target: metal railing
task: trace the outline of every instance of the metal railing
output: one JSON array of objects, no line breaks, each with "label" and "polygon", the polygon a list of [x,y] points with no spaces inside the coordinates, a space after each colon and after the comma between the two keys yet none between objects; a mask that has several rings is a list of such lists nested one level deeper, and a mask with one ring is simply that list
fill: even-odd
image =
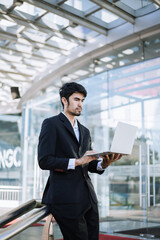
[{"label": "metal railing", "polygon": [[22,191],[22,187],[16,186],[0,186],[0,206],[9,207],[16,207],[20,200],[20,196]]},{"label": "metal railing", "polygon": [[[11,211],[5,214],[0,217],[0,240],[4,240],[9,239],[14,236],[21,232],[27,228],[35,223],[36,223],[49,215],[50,216],[47,219],[42,235],[42,239],[49,239],[49,230],[52,218],[52,215],[50,215],[47,206],[43,205],[35,200],[36,199],[33,199],[23,204]],[[5,225],[27,213],[31,211],[31,210],[35,210],[29,215],[29,214],[9,226],[5,228],[3,228]],[[41,208],[37,210],[34,209],[37,208]],[[52,235],[51,238],[53,239]]]},{"label": "metal railing", "polygon": [[9,201],[7,200],[15,201],[19,201],[20,197],[18,196],[20,196],[20,192],[21,188],[17,187],[17,188],[6,187],[4,188],[0,187],[0,200]]}]

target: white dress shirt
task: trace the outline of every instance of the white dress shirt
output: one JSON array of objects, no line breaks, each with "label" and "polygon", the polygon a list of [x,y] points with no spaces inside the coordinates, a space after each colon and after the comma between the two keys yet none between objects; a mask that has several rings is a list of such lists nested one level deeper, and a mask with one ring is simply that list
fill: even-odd
[{"label": "white dress shirt", "polygon": [[[75,119],[75,121],[73,125],[72,125],[71,121],[70,124],[71,122],[71,126],[72,126],[76,137],[79,143],[79,131],[77,119]],[[66,169],[70,170],[68,169],[73,169],[74,171],[75,167],[75,163],[76,159],[75,158],[71,158],[69,159],[68,168]],[[101,165],[101,162],[103,161],[99,161],[97,165],[97,170],[101,171],[104,170]],[[62,113],[67,117],[63,111]],[[69,121],[70,121],[70,120],[67,118]]]}]

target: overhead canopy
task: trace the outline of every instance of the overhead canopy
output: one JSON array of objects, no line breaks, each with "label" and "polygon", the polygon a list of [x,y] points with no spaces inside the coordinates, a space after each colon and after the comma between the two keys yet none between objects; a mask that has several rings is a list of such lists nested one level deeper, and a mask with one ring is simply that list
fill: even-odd
[{"label": "overhead canopy", "polygon": [[[128,0],[37,0],[0,0],[0,114],[21,112],[22,104],[29,99],[39,95],[40,92],[50,88],[59,87],[63,81],[74,81],[91,76],[97,73],[123,66],[147,59],[160,56],[160,4],[159,0],[142,0],[140,1]],[[20,94],[21,98],[12,99],[11,88],[16,87]],[[148,48],[144,57],[144,47]]]}]

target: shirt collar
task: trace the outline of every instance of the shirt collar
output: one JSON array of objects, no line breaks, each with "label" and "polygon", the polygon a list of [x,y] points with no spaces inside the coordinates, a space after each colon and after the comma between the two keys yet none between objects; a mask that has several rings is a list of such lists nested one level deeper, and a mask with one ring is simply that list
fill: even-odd
[{"label": "shirt collar", "polygon": [[62,110],[62,112],[66,117],[69,121],[74,129],[77,129],[78,127],[78,122],[76,118],[75,119],[74,125],[72,125],[71,121],[70,121],[64,112]]},{"label": "shirt collar", "polygon": [[78,122],[76,118],[75,121],[73,128],[76,129],[78,128]]}]

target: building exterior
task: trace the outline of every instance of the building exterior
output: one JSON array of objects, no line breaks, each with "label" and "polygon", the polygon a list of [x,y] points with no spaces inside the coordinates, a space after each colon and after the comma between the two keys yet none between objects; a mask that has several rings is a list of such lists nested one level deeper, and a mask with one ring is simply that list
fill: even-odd
[{"label": "building exterior", "polygon": [[[37,150],[38,138],[42,121],[47,117],[58,114],[62,110],[57,89],[64,83],[70,81],[76,81],[84,85],[88,92],[82,115],[78,119],[90,129],[93,149],[100,151],[109,148],[116,125],[120,121],[132,124],[138,127],[132,154],[123,158],[108,168],[102,176],[91,175],[97,194],[99,202],[100,220],[105,221],[109,219],[127,219],[139,221],[141,226],[147,227],[160,225],[160,220],[158,208],[160,203],[160,109],[160,17],[159,1],[144,0],[140,1],[80,0],[53,1],[49,0],[41,1],[24,1],[0,0],[0,120],[0,206],[5,207],[14,207],[33,198],[40,200],[48,177],[48,172],[41,171],[37,162]],[[15,99],[11,98],[10,87],[15,87],[20,93]]]}]

